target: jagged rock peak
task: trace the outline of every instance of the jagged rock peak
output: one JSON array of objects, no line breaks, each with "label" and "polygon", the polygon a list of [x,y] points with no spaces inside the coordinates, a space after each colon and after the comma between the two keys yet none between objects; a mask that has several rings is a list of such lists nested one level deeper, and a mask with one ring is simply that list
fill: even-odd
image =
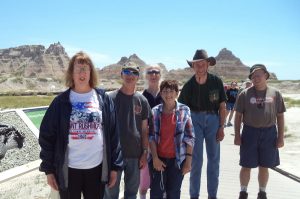
[{"label": "jagged rock peak", "polygon": [[0,49],[0,55],[3,56],[13,57],[26,56],[24,57],[31,56],[33,54],[43,54],[45,50],[45,47],[41,45],[22,45],[17,47],[5,49]]},{"label": "jagged rock peak", "polygon": [[216,57],[217,60],[234,60],[239,59],[232,53],[233,52],[227,49],[227,48],[223,48]]},{"label": "jagged rock peak", "polygon": [[142,60],[135,54],[134,54],[130,56],[129,57],[129,62],[135,62],[133,63],[137,64],[141,66],[145,66],[147,64]]},{"label": "jagged rock peak", "polygon": [[62,55],[60,54],[67,55],[64,48],[60,43],[60,42],[52,44],[51,44],[47,50],[46,50],[45,54]]},{"label": "jagged rock peak", "polygon": [[239,58],[235,56],[232,52],[233,51],[228,50],[227,48],[223,48],[215,58],[216,58],[217,62],[217,63],[224,62],[233,62],[237,65],[244,65]]},{"label": "jagged rock peak", "polygon": [[131,55],[129,57],[130,60],[138,59],[139,60],[141,59],[135,54]]},{"label": "jagged rock peak", "polygon": [[128,62],[128,58],[124,56],[125,57],[121,57],[120,61],[116,64],[122,65],[124,65]]},{"label": "jagged rock peak", "polygon": [[125,65],[129,63],[133,63],[140,66],[144,66],[147,64],[142,60],[135,54],[132,55],[130,55],[129,58],[125,57],[126,56],[122,57],[121,58],[120,60],[117,64],[121,65]]}]

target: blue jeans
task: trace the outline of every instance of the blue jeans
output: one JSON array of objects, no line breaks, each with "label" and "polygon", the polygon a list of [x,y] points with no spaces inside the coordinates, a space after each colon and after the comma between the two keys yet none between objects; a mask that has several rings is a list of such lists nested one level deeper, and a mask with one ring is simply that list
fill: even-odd
[{"label": "blue jeans", "polygon": [[162,160],[166,166],[165,170],[163,171],[158,171],[153,168],[153,164],[152,159],[149,163],[149,167],[151,179],[150,194],[150,199],[162,199],[163,197],[163,193],[166,192],[167,196],[167,198],[174,199],[180,199],[181,188],[182,182],[184,176],[183,176],[181,171],[176,164],[176,162],[175,158],[160,158],[161,162]]},{"label": "blue jeans", "polygon": [[219,180],[219,174],[220,152],[220,144],[216,140],[216,135],[219,127],[219,116],[216,114],[211,114],[200,112],[192,112],[191,115],[194,128],[195,132],[195,144],[193,150],[192,163],[192,167],[190,175],[190,197],[199,197],[200,188],[201,176],[203,161],[203,143],[205,139],[207,158],[207,189],[209,197],[216,197],[218,188]]},{"label": "blue jeans", "polygon": [[[139,158],[125,158],[123,159],[124,165],[124,185],[125,183],[124,192],[124,199],[136,199],[140,180]],[[119,198],[120,184],[121,179],[122,171],[118,171],[117,180],[115,186],[110,189],[106,186],[105,191],[104,199],[117,199]]]}]

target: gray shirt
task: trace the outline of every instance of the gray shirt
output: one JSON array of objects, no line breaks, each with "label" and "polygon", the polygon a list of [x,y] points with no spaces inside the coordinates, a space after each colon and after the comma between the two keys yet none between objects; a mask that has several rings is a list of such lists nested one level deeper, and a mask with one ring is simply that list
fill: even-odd
[{"label": "gray shirt", "polygon": [[257,128],[264,127],[269,127],[276,124],[276,117],[278,113],[282,113],[286,111],[286,110],[282,96],[280,92],[274,88],[270,87],[263,91],[259,91],[255,90],[254,85],[253,87],[243,90],[239,96],[236,103],[236,111],[243,114],[243,120],[244,124]]},{"label": "gray shirt", "polygon": [[148,117],[151,110],[148,103],[146,98],[140,93],[136,92],[132,95],[127,95],[123,93],[119,90],[115,90],[109,94],[114,101],[116,109],[117,114],[118,126],[120,130],[120,140],[123,156],[125,158],[139,158],[142,153],[142,141],[141,137],[142,131],[142,121],[149,118]]}]

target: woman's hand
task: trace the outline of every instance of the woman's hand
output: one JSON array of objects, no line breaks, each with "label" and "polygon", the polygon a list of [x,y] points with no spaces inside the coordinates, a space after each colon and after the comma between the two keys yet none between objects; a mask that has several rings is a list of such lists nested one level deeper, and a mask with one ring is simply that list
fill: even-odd
[{"label": "woman's hand", "polygon": [[54,174],[48,174],[47,177],[47,182],[50,187],[55,190],[58,191],[58,185],[56,180]]},{"label": "woman's hand", "polygon": [[143,153],[139,160],[139,168],[142,169],[146,166],[147,162],[147,153]]},{"label": "woman's hand", "polygon": [[108,183],[108,188],[112,188],[115,184],[117,180],[117,171],[111,171],[110,174],[110,179]]},{"label": "woman's hand", "polygon": [[158,157],[154,157],[156,158],[153,158],[153,165],[154,169],[156,169],[158,171],[164,171],[164,170],[166,166]]}]

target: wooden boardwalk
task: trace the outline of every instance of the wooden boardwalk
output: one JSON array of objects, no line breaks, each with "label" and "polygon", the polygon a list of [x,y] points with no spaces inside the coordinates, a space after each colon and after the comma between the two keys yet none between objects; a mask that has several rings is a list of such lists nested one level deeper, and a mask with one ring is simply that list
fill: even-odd
[{"label": "wooden boardwalk", "polygon": [[[233,144],[233,127],[226,127],[225,130],[225,137],[221,144],[221,154],[220,173],[220,177],[218,195],[218,199],[237,199],[240,191],[239,174],[240,169],[239,162],[239,147]],[[269,199],[300,199],[300,183],[297,182],[277,172],[270,169],[269,172],[270,174],[269,181],[266,192]],[[252,169],[250,182],[248,188],[248,199],[256,199],[258,191],[257,169]],[[206,178],[206,153],[204,153],[204,159],[200,192],[200,199],[207,199]],[[181,199],[189,199],[189,174],[184,177],[182,187]],[[148,190],[147,198],[149,198],[149,192]]]},{"label": "wooden boardwalk", "polygon": [[[0,181],[6,181],[1,183],[0,184],[0,199],[9,198],[28,199],[45,198],[57,199],[57,193],[50,194],[50,189],[46,182],[45,176],[36,169],[30,169],[23,175],[14,170],[1,173],[0,177]],[[239,147],[234,145],[233,144],[233,127],[225,128],[225,138],[221,143],[221,153],[220,174],[220,178],[218,194],[218,199],[237,199],[240,190],[239,179],[239,173],[240,169],[239,162]],[[270,176],[267,188],[267,195],[269,199],[300,199],[300,183],[297,182],[270,169]],[[249,199],[256,199],[258,190],[257,173],[257,169],[253,169],[252,171],[250,183],[248,189]],[[206,184],[206,158],[204,154],[204,160],[201,184],[200,199],[207,199]],[[184,178],[182,188],[181,199],[189,199],[189,173]],[[123,194],[123,183],[121,183],[120,199]],[[21,171],[23,167],[29,167],[26,165],[21,168],[14,168]],[[17,175],[20,177],[13,178],[12,175]],[[146,198],[149,199],[149,190]],[[33,168],[37,168],[38,167],[33,165]],[[37,165],[40,163],[34,163]],[[10,176],[5,176],[6,174]]]}]

